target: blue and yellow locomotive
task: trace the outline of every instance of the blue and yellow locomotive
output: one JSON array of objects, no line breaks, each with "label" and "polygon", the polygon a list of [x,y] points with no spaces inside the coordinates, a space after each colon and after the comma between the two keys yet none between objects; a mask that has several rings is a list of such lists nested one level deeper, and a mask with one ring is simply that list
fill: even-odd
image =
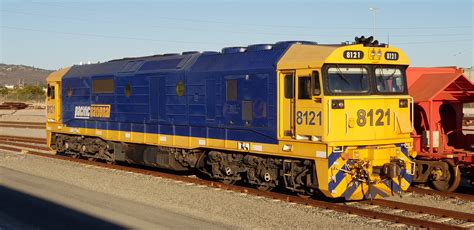
[{"label": "blue and yellow locomotive", "polygon": [[310,195],[319,192],[328,197],[342,197],[352,200],[389,196],[408,188],[414,171],[410,120],[412,99],[408,96],[405,71],[409,63],[404,53],[399,49],[365,39],[358,39],[354,44],[322,45],[311,42],[284,42],[225,48],[220,52],[190,52],[114,60],[104,63],[74,66],[54,72],[48,77],[47,120],[48,145],[54,150],[78,157],[104,160],[108,162],[124,161],[177,170],[196,170],[225,183],[244,182],[263,190],[281,187],[302,194]]}]

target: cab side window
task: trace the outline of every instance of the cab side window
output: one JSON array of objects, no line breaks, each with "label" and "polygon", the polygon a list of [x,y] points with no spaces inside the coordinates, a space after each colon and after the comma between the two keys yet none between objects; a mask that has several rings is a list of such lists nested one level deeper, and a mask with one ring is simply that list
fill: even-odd
[{"label": "cab side window", "polygon": [[294,95],[293,79],[293,75],[289,74],[287,75],[285,75],[284,82],[284,94],[285,98],[289,99],[293,99]]},{"label": "cab side window", "polygon": [[298,99],[311,99],[311,77],[299,77],[298,80]]},{"label": "cab side window", "polygon": [[55,99],[55,87],[53,86],[48,86],[47,91],[47,96],[51,99]]},{"label": "cab side window", "polygon": [[318,96],[321,94],[321,90],[320,79],[319,72],[317,71],[313,71],[312,75],[313,81],[313,95]]}]

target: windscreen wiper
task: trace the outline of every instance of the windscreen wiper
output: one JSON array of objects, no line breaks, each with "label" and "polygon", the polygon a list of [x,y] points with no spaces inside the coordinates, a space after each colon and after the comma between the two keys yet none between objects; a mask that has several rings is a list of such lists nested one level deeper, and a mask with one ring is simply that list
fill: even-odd
[{"label": "windscreen wiper", "polygon": [[340,69],[338,65],[336,65],[336,68],[337,72],[336,72],[338,76],[342,79],[349,85],[351,85],[350,81],[347,80],[347,79]]}]

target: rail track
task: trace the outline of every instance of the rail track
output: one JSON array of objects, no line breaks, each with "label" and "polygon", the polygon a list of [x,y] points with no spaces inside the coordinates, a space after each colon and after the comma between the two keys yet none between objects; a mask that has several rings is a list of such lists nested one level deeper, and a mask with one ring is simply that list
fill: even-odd
[{"label": "rail track", "polygon": [[449,198],[466,200],[467,201],[474,202],[474,195],[462,193],[454,192],[443,192],[435,190],[430,189],[426,189],[415,187],[410,187],[408,190],[408,192],[416,193],[420,194],[429,195],[434,195]]},{"label": "rail track", "polygon": [[[199,178],[173,174],[166,172],[122,165],[110,165],[105,163],[72,158],[67,156],[48,154],[48,149],[45,144],[47,140],[40,138],[30,138],[14,136],[0,136],[0,149],[56,159],[64,160],[106,168],[131,172],[165,178],[173,180],[179,183],[186,183],[205,186],[257,196],[293,203],[311,206],[319,208],[374,219],[373,222],[385,221],[410,226],[425,228],[460,229],[465,229],[470,227],[474,227],[474,214],[435,208],[385,200],[373,200],[369,201],[344,203],[338,202],[304,198],[289,194],[266,192],[252,188],[233,185],[228,185],[214,181],[204,180]],[[473,201],[474,196],[459,197],[459,194],[454,195],[452,194],[447,196]],[[420,192],[415,189],[415,193]]]},{"label": "rail track", "polygon": [[5,121],[0,121],[0,127],[11,128],[16,128],[35,129],[45,129],[46,125],[45,123],[41,122],[23,122]]}]

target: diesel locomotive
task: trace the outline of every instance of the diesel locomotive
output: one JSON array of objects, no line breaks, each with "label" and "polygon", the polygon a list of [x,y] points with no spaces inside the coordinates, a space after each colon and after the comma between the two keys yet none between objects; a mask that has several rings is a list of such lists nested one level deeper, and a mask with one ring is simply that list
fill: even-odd
[{"label": "diesel locomotive", "polygon": [[270,190],[277,187],[305,195],[321,194],[333,198],[343,197],[348,200],[370,199],[393,195],[408,189],[414,172],[412,141],[410,137],[413,100],[408,94],[405,72],[410,62],[400,49],[362,37],[350,44],[324,45],[313,42],[293,41],[225,48],[220,52],[189,52],[112,60],[105,63],[78,65],[56,71],[48,77],[47,106],[47,132],[48,146],[59,153],[112,163],[120,161],[141,164],[174,170],[191,170],[226,183],[245,183],[263,190]]}]

